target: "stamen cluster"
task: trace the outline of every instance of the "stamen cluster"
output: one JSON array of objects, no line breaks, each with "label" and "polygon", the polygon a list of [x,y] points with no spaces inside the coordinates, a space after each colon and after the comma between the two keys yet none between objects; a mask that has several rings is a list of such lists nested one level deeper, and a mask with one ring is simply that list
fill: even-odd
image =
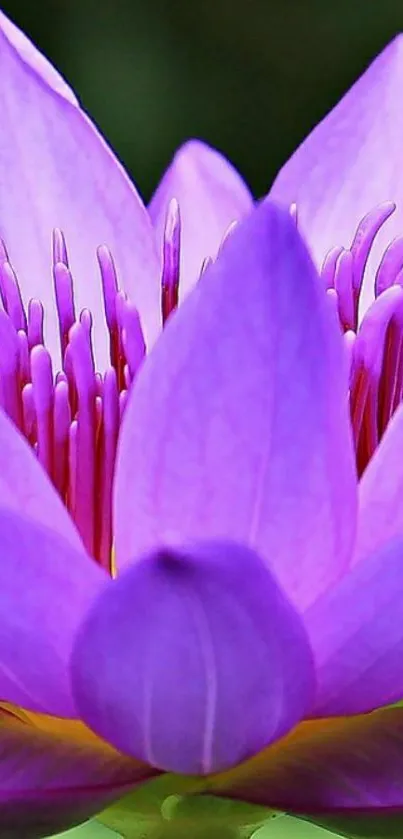
[{"label": "stamen cluster", "polygon": [[403,398],[403,237],[395,238],[385,250],[374,278],[375,301],[369,306],[359,324],[358,310],[367,261],[377,233],[395,210],[395,204],[388,202],[374,209],[366,215],[359,225],[350,248],[335,247],[327,254],[322,267],[321,276],[329,294],[335,297],[340,322],[349,350],[351,363],[349,396],[353,432],[356,451],[358,475],[361,475],[375,451],[393,414]]},{"label": "stamen cluster", "polygon": [[[92,342],[92,314],[86,308],[76,315],[74,287],[64,235],[58,228],[53,231],[52,272],[60,341],[61,369],[55,373],[52,359],[44,340],[44,307],[40,300],[30,299],[25,309],[17,279],[4,243],[0,241],[0,404],[31,445],[74,520],[88,552],[107,569],[111,570],[112,528],[112,489],[119,431],[129,389],[143,360],[146,349],[139,313],[119,286],[113,256],[105,245],[97,250],[111,365],[102,374],[96,370]],[[320,274],[328,294],[334,298],[351,361],[349,396],[358,474],[362,474],[379,443],[390,419],[403,397],[403,237],[394,240],[385,251],[374,279],[375,299],[359,324],[359,304],[367,261],[377,233],[395,209],[395,204],[385,203],[368,213],[359,225],[350,248],[334,247],[326,256]],[[178,203],[173,199],[168,208],[163,245],[161,283],[161,315],[163,325],[178,303],[181,224]],[[297,225],[297,209],[294,204],[289,210]],[[201,273],[212,261],[207,254]]]},{"label": "stamen cluster", "polygon": [[[108,334],[110,365],[102,374],[95,369],[92,341],[92,314],[87,308],[76,314],[74,295],[74,287],[64,235],[59,229],[53,231],[52,271],[60,340],[61,368],[55,375],[52,358],[44,343],[44,307],[41,301],[31,298],[25,310],[18,281],[4,243],[0,241],[0,395],[0,404],[32,447],[74,520],[88,552],[110,571],[111,565],[112,531],[112,491],[118,436],[129,388],[142,362],[146,349],[139,313],[119,287],[113,258],[107,247],[99,246],[97,255],[103,294],[104,311]],[[168,211],[163,253],[161,296],[162,319],[163,324],[177,304],[179,268],[180,220],[176,202],[172,202]]]}]

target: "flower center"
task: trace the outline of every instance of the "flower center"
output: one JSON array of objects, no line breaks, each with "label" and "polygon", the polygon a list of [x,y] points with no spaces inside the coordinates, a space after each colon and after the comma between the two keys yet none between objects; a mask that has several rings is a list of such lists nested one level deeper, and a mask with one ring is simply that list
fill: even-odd
[{"label": "flower center", "polygon": [[[113,257],[106,246],[100,246],[97,251],[109,345],[110,367],[102,374],[95,369],[92,341],[92,316],[87,308],[76,314],[73,282],[64,235],[57,229],[53,231],[52,268],[62,362],[60,371],[54,374],[51,356],[44,344],[44,308],[40,300],[30,299],[25,310],[18,282],[4,243],[0,241],[0,339],[2,350],[0,357],[0,405],[31,445],[74,520],[88,552],[107,569],[111,571],[112,531],[112,489],[119,430],[130,386],[144,358],[146,349],[139,313],[119,286]],[[358,475],[364,471],[403,395],[403,237],[394,240],[385,251],[375,276],[375,298],[359,325],[358,308],[366,265],[376,235],[396,207],[389,202],[371,211],[360,223],[350,248],[334,247],[325,258],[321,273],[327,292],[334,300],[350,357],[350,385],[349,396]],[[178,303],[181,221],[177,202],[173,199],[168,208],[163,244],[161,283],[161,310],[163,325]],[[293,204],[291,213],[297,225],[297,209]],[[212,260],[207,256],[202,272]]]},{"label": "flower center", "polygon": [[[0,359],[0,404],[31,445],[73,518],[89,553],[105,567],[111,570],[112,526],[112,488],[119,429],[126,402],[128,390],[142,362],[146,349],[138,310],[119,288],[113,257],[106,246],[98,247],[97,254],[109,342],[110,367],[102,374],[95,370],[92,342],[92,315],[84,308],[77,317],[74,298],[74,287],[64,234],[56,228],[53,233],[53,259],[52,270],[57,312],[62,363],[61,370],[54,375],[51,355],[44,344],[44,307],[39,300],[31,299],[25,310],[18,282],[4,243],[0,241],[0,340],[2,348]],[[173,201],[169,206],[164,238],[161,289],[162,320],[164,324],[178,302],[180,230],[180,217],[177,203]]]}]

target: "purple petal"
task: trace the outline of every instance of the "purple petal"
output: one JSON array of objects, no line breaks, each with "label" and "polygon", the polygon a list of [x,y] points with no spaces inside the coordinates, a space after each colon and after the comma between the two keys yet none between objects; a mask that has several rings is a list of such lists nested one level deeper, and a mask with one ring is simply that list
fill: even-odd
[{"label": "purple petal", "polygon": [[28,41],[1,13],[0,18],[0,109],[2,114],[0,132],[0,220],[0,234],[5,240],[10,257],[20,281],[24,300],[38,296],[55,315],[47,319],[47,332],[53,354],[58,358],[59,348],[52,285],[50,250],[52,228],[61,228],[66,236],[75,289],[78,310],[85,306],[92,310],[95,320],[95,338],[97,357],[100,363],[106,360],[108,347],[103,335],[104,327],[101,299],[101,284],[97,269],[96,248],[105,242],[112,251],[125,289],[139,308],[148,341],[158,333],[160,318],[159,293],[159,267],[152,228],[145,208],[121,166],[87,117],[79,108],[72,93],[65,83]]},{"label": "purple petal", "polygon": [[401,231],[403,220],[403,174],[401,164],[401,149],[403,141],[403,115],[400,102],[403,79],[403,38],[399,35],[386,48],[325,119],[318,125],[285,165],[278,176],[271,191],[271,197],[288,205],[292,202],[297,202],[299,227],[306,236],[318,265],[322,262],[327,252],[335,245],[349,246],[360,221],[368,212],[381,203],[396,200],[398,207],[395,214],[378,236],[368,263],[371,282],[365,293],[366,302],[373,298],[374,275],[386,246]]},{"label": "purple petal", "polygon": [[0,409],[0,507],[13,510],[33,519],[39,523],[47,526],[51,523],[52,530],[62,536],[77,549],[82,549],[82,542],[73,522],[60,498],[31,448],[12,423]]},{"label": "purple petal", "polygon": [[76,629],[91,601],[107,578],[99,566],[83,553],[76,550],[57,534],[23,516],[2,508],[0,512],[0,548],[1,570],[0,605],[0,695],[3,700],[31,709],[64,716],[77,716],[75,706],[71,693],[68,675],[68,661]]},{"label": "purple petal", "polygon": [[180,265],[181,275],[180,286],[181,296],[187,293],[199,277],[204,260],[208,257],[215,258],[223,238],[231,224],[244,216],[254,206],[251,194],[238,172],[220,153],[200,141],[192,140],[178,150],[170,166],[163,177],[152,199],[149,210],[160,244],[161,250],[168,206],[173,197],[178,201],[181,215],[181,260]]},{"label": "purple petal", "polygon": [[287,737],[247,763],[223,775],[208,780],[208,791],[251,802],[304,813],[315,813],[332,810],[369,810],[374,812],[403,806],[403,711],[399,709],[389,709],[349,719],[330,719],[303,723]]},{"label": "purple petal", "polygon": [[304,616],[315,659],[317,683],[316,701],[314,707],[314,716],[325,716],[357,714],[403,699],[403,624],[401,620],[401,612],[403,597],[403,537],[384,546],[364,561],[357,564],[334,586],[320,598]]},{"label": "purple petal", "polygon": [[403,465],[401,455],[403,448],[403,408],[399,407],[390,421],[383,437],[360,481],[359,494],[359,510],[357,540],[354,555],[355,562],[364,559],[372,552],[396,537],[403,538]]},{"label": "purple petal", "polygon": [[170,322],[138,376],[127,405],[118,454],[115,508],[117,562],[121,565],[163,543],[223,538],[250,545],[271,565],[289,596],[302,607],[310,603],[334,580],[338,578],[349,561],[355,528],[356,478],[346,394],[348,389],[345,351],[334,315],[290,215],[264,202],[231,235],[218,259]]},{"label": "purple petal", "polygon": [[16,712],[3,707],[0,711],[0,821],[2,837],[21,839],[38,839],[60,831],[86,820],[136,784],[150,776],[149,768],[119,754],[80,724]]},{"label": "purple petal", "polygon": [[187,548],[161,549],[133,564],[97,600],[78,636],[73,656],[73,685],[81,716],[94,730],[121,750],[162,769],[183,773],[204,774],[237,764],[289,730],[306,713],[313,695],[314,675],[310,651],[301,620],[281,591],[259,557],[247,548],[229,543],[201,543]]}]

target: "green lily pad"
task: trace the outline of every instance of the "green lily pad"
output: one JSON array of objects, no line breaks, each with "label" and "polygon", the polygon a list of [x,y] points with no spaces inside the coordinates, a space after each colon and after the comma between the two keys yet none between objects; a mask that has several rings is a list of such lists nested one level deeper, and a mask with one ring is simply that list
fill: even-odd
[{"label": "green lily pad", "polygon": [[331,837],[336,837],[339,835],[312,823],[287,814],[280,814],[278,818],[265,824],[254,832],[252,839],[331,839]]},{"label": "green lily pad", "polygon": [[[403,812],[380,816],[357,815],[345,816],[296,816],[235,800],[203,794],[203,785],[201,779],[169,774],[164,774],[136,789],[98,815],[94,822],[110,830],[108,834],[99,834],[99,839],[188,839],[263,839],[329,839],[333,837],[343,837],[347,839],[403,839]],[[61,835],[67,839],[98,839],[98,833],[79,834],[78,829]]]},{"label": "green lily pad", "polygon": [[96,817],[99,821],[113,829],[122,831],[129,828],[136,819],[148,822],[154,822],[162,817],[161,808],[165,800],[171,796],[187,794],[197,789],[198,781],[186,776],[163,774],[156,778],[141,785],[110,806]]},{"label": "green lily pad", "polygon": [[278,813],[267,808],[219,797],[198,794],[201,780],[192,778],[166,774],[139,787],[98,815],[97,819],[126,839],[207,839],[249,839],[255,832],[258,827],[278,817]]},{"label": "green lily pad", "polygon": [[75,828],[63,832],[53,836],[52,839],[121,839],[120,835],[93,818],[92,820]]}]

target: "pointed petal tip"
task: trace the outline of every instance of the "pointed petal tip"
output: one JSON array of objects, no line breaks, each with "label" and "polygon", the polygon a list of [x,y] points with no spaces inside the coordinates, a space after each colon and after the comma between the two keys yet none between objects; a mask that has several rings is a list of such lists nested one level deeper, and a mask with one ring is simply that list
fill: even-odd
[{"label": "pointed petal tip", "polygon": [[[218,182],[215,187],[228,190],[227,201],[230,196],[233,206],[234,220],[238,219],[241,209],[245,210],[252,207],[253,200],[248,187],[239,172],[225,154],[199,138],[191,138],[178,148],[173,161],[185,168],[184,174],[189,171],[189,166],[197,167],[201,175],[206,178],[206,188],[215,188],[214,179]],[[219,195],[212,191],[210,199],[218,201]]]},{"label": "pointed petal tip", "polygon": [[373,297],[373,278],[386,247],[395,236],[401,233],[403,208],[399,200],[403,190],[400,161],[400,150],[403,140],[403,123],[400,106],[400,92],[403,80],[403,35],[398,33],[369,64],[326,116],[315,127],[280,170],[270,190],[271,195],[286,205],[293,201],[297,203],[299,227],[308,241],[317,265],[321,265],[328,252],[336,246],[350,247],[361,221],[372,211],[385,201],[396,201],[397,211],[371,246],[362,267],[365,272],[364,290],[361,299],[363,309]]},{"label": "pointed petal tip", "polygon": [[223,154],[199,139],[190,139],[178,148],[168,168],[162,178],[149,205],[149,213],[158,239],[163,243],[167,208],[172,197],[178,201],[181,213],[180,296],[184,296],[199,278],[204,261],[208,257],[215,258],[221,243],[230,225],[245,215],[253,205],[253,200],[248,188],[239,173]]},{"label": "pointed petal tip", "polygon": [[[72,92],[58,73],[18,28],[0,12],[0,109],[2,116],[0,129],[1,235],[5,242],[19,283],[24,303],[33,298],[39,298],[46,308],[45,331],[46,342],[55,360],[60,359],[58,328],[49,251],[49,241],[53,228],[59,227],[65,235],[73,279],[77,310],[90,309],[94,319],[94,349],[97,366],[101,369],[109,364],[108,346],[104,334],[103,302],[95,249],[105,241],[114,256],[120,283],[139,310],[147,342],[151,344],[160,330],[160,268],[154,233],[148,213],[136,189],[119,161],[85,112],[81,110]],[[14,143],[17,131],[19,143]]]},{"label": "pointed petal tip", "polygon": [[256,215],[260,217],[262,224],[266,224],[268,227],[280,227],[289,234],[295,243],[299,243],[298,246],[305,250],[306,253],[309,253],[309,249],[305,242],[299,233],[289,209],[279,200],[275,197],[268,195],[259,202],[256,208]]},{"label": "pointed petal tip", "polygon": [[24,33],[0,9],[0,35],[4,36],[22,63],[36,73],[45,84],[73,105],[78,106],[78,101],[74,93],[62,76],[51,64],[45,56],[41,53]]},{"label": "pointed petal tip", "polygon": [[201,163],[206,163],[210,166],[212,161],[216,161],[218,164],[231,165],[228,159],[223,153],[213,146],[200,138],[192,137],[182,143],[178,148],[175,153],[173,160],[181,164],[186,163],[191,160]]},{"label": "pointed petal tip", "polygon": [[391,40],[387,42],[383,49],[379,54],[379,56],[386,54],[388,51],[393,52],[401,52],[403,49],[403,32],[398,32]]}]

